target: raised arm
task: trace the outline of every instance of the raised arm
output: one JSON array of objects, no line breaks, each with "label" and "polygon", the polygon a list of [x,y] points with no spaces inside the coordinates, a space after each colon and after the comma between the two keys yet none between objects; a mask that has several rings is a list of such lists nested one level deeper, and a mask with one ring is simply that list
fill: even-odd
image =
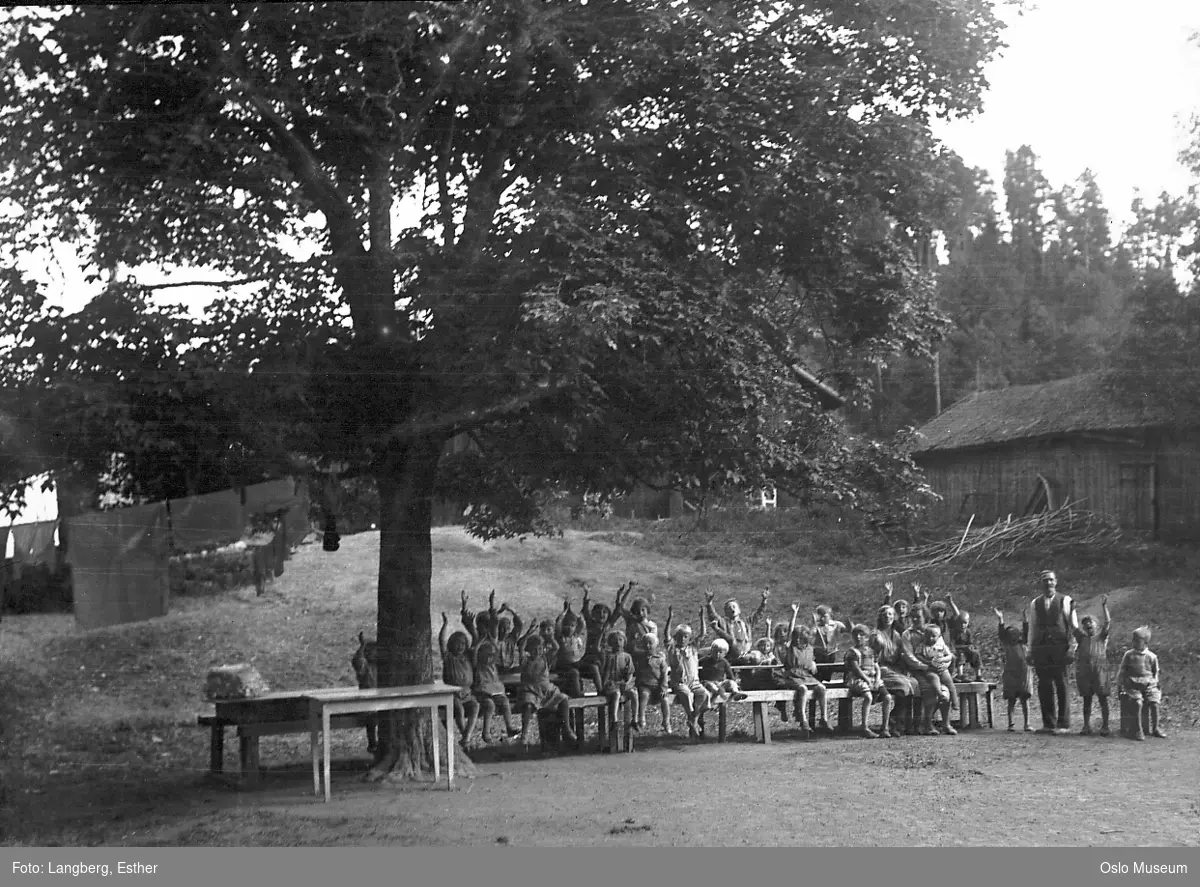
[{"label": "raised arm", "polygon": [[952,594],[947,594],[947,601],[953,620],[957,620],[961,614],[961,611],[954,601]]},{"label": "raised arm", "polygon": [[770,595],[770,590],[768,586],[762,591],[760,602],[748,621],[749,625],[753,628],[765,612]]},{"label": "raised arm", "polygon": [[475,614],[467,608],[468,598],[465,588],[461,592],[461,604],[460,617],[473,645],[478,641],[476,626]]},{"label": "raised arm", "polygon": [[563,622],[566,615],[570,610],[570,599],[565,597],[563,610],[559,612],[554,623],[554,635],[557,641],[561,642],[563,638],[562,627]]},{"label": "raised arm", "polygon": [[883,604],[891,606],[894,598],[894,584],[890,581],[884,582],[884,589]]},{"label": "raised arm", "polygon": [[448,625],[448,615],[443,611],[442,614],[442,623],[438,637],[439,651],[442,657],[445,657],[447,653],[447,640],[449,628]]},{"label": "raised arm", "polygon": [[1111,622],[1111,617],[1108,605],[1108,596],[1104,595],[1102,599],[1102,612],[1103,618],[1102,633],[1107,636]]},{"label": "raised arm", "polygon": [[1005,626],[1003,612],[997,608],[993,608],[993,611],[998,619],[998,637],[1002,643],[1004,640],[1004,632]]},{"label": "raised arm", "polygon": [[800,608],[798,603],[794,602],[791,606],[792,614],[789,624],[788,633],[789,643],[790,641],[791,635],[796,627],[799,610]]},{"label": "raised arm", "polygon": [[717,612],[714,604],[715,592],[707,591],[705,594],[705,603],[701,610],[701,619],[702,625],[710,620],[715,625],[722,620]]}]

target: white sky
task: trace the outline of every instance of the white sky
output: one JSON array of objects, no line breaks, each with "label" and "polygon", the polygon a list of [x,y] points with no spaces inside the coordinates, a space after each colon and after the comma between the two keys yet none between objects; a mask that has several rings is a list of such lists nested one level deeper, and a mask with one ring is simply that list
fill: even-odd
[{"label": "white sky", "polygon": [[938,126],[934,131],[970,165],[988,169],[1001,201],[1005,153],[1027,143],[1038,156],[1040,168],[1055,189],[1073,181],[1088,167],[1095,173],[1115,228],[1128,221],[1135,186],[1150,203],[1164,190],[1180,196],[1195,179],[1176,159],[1186,142],[1184,126],[1191,114],[1200,111],[1200,46],[1188,40],[1200,27],[1200,0],[1035,0],[1037,6],[1021,16],[1004,12],[1009,27],[1002,34],[1008,48],[985,70],[990,84],[981,116]]}]

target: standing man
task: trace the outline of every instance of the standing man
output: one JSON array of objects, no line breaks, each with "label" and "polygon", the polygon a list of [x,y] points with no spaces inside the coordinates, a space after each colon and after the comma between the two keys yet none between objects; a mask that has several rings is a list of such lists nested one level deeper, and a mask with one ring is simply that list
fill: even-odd
[{"label": "standing man", "polygon": [[1070,729],[1070,715],[1066,679],[1067,666],[1073,661],[1077,642],[1075,634],[1079,627],[1077,614],[1071,597],[1057,593],[1057,580],[1055,572],[1047,570],[1041,573],[1042,593],[1030,602],[1027,619],[1030,627],[1029,646],[1031,663],[1037,676],[1038,694],[1044,726],[1036,732],[1064,734]]}]

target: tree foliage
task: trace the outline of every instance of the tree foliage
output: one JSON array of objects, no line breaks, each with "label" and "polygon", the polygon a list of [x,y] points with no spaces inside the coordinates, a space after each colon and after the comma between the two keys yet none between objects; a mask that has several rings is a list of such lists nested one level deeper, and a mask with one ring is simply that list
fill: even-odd
[{"label": "tree foliage", "polygon": [[[914,249],[953,196],[928,120],[978,110],[985,62],[998,46],[999,25],[988,0],[892,2],[537,2],[500,2],[82,6],[13,16],[2,27],[15,74],[0,85],[0,194],[13,208],[4,233],[18,248],[51,237],[77,244],[100,270],[164,265],[201,267],[260,285],[255,294],[220,298],[202,322],[157,310],[131,285],[89,310],[102,329],[30,305],[15,325],[4,386],[18,398],[66,396],[57,421],[36,405],[23,417],[44,458],[67,436],[90,454],[134,447],[144,489],[182,437],[203,476],[271,470],[295,453],[377,477],[381,496],[380,681],[429,679],[429,501],[443,441],[470,432],[479,453],[443,470],[440,482],[471,494],[481,534],[537,531],[541,489],[624,490],[640,479],[684,489],[774,483],[805,489],[845,485],[848,444],[803,365],[826,368],[832,383],[857,392],[865,356],[895,352],[927,353],[943,322]],[[36,340],[52,329],[63,337],[40,361]]]}]

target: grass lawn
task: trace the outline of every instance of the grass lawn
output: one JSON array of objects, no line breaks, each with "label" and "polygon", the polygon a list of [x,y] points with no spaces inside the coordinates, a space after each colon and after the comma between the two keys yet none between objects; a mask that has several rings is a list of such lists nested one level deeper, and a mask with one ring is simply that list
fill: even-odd
[{"label": "grass lawn", "polygon": [[[480,775],[450,795],[422,786],[366,786],[351,777],[366,766],[365,738],[355,730],[335,732],[335,803],[326,807],[312,802],[306,736],[263,739],[263,762],[272,768],[261,792],[239,793],[207,782],[207,733],[194,726],[206,672],[213,665],[249,660],[275,690],[353,684],[350,660],[359,630],[374,635],[378,534],[346,536],[336,554],[311,543],[301,548],[262,598],[250,586],[176,594],[167,618],[83,633],[68,614],[7,615],[0,627],[3,794],[0,838],[7,844],[133,844],[482,843],[611,843],[966,844],[1197,843],[1200,839],[1200,599],[1195,586],[1197,557],[1175,550],[1150,548],[1095,551],[981,565],[959,564],[896,578],[898,592],[912,580],[972,612],[988,676],[998,675],[993,605],[1012,618],[1036,589],[1036,571],[1051,565],[1059,571],[1060,587],[1093,612],[1107,593],[1113,615],[1112,668],[1134,626],[1152,624],[1163,674],[1165,742],[1131,743],[1116,739],[1026,736],[995,731],[959,737],[791,742],[786,727],[770,748],[751,743],[747,706],[735,706],[734,741],[721,747],[646,734],[633,756],[522,756],[513,748],[474,754]],[[752,610],[764,585],[773,588],[771,614],[784,618],[793,599],[808,613],[818,603],[829,603],[838,617],[871,623],[881,595],[886,555],[835,529],[825,532],[762,515],[705,532],[671,521],[484,545],[451,528],[434,531],[434,626],[445,609],[455,626],[461,588],[481,607],[492,587],[525,617],[553,616],[587,582],[605,599],[630,578],[638,581],[659,622],[673,604],[677,621],[695,622],[705,590],[738,597]],[[877,832],[861,833],[845,817],[758,817],[750,809],[785,802],[791,775],[826,779],[847,805],[878,779],[927,780],[953,828],[907,813],[884,814]],[[711,788],[679,780],[701,772],[737,793],[752,785],[755,801],[733,832],[709,802]],[[672,801],[646,820],[621,814],[630,780]],[[1085,798],[1113,821],[1069,815]],[[1004,792],[1013,794],[1004,825],[990,821]],[[1147,806],[1146,824],[1125,822],[1141,797]],[[1030,781],[1031,759],[1046,774]],[[571,806],[586,795],[587,815]]]}]

